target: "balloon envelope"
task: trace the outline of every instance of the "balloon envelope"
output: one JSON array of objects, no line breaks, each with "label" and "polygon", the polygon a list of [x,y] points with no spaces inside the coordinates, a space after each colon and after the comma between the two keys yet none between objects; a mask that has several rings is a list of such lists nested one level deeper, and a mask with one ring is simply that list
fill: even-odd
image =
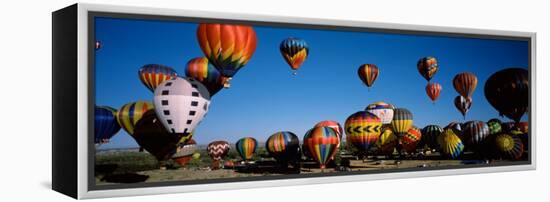
[{"label": "balloon envelope", "polygon": [[307,144],[309,151],[312,155],[315,160],[320,164],[320,168],[324,169],[326,164],[333,158],[337,151],[338,137],[333,129],[328,127],[316,127],[318,128],[313,128],[310,132],[309,136],[303,141],[308,143]]},{"label": "balloon envelope", "polygon": [[379,69],[376,65],[372,64],[362,64],[358,69],[358,75],[362,82],[370,88],[373,85],[379,74]]},{"label": "balloon envelope", "polygon": [[226,141],[214,141],[210,143],[209,143],[207,147],[207,152],[208,154],[213,160],[218,161],[224,158],[228,153],[230,149],[230,144]]},{"label": "balloon envelope", "polygon": [[117,121],[119,124],[128,134],[133,135],[134,133],[134,127],[137,122],[141,119],[144,114],[150,110],[153,110],[154,108],[152,103],[145,101],[136,101],[138,102],[134,102],[128,103],[122,106],[117,112]]},{"label": "balloon envelope", "polygon": [[108,142],[110,138],[114,136],[120,129],[120,127],[116,119],[116,113],[117,113],[116,109],[106,106],[96,106],[94,116],[94,143],[99,144]]},{"label": "balloon envelope", "polygon": [[153,92],[161,83],[167,80],[173,79],[177,77],[177,72],[173,69],[170,67],[164,65],[156,64],[147,64],[140,68],[138,72],[138,75],[141,81],[147,88]]},{"label": "balloon envelope", "polygon": [[429,82],[432,78],[437,72],[439,67],[438,68],[438,63],[435,57],[428,56],[428,57],[421,58],[417,63],[417,68],[420,74]]},{"label": "balloon envelope", "polygon": [[477,86],[478,81],[476,75],[470,72],[464,72],[456,75],[453,80],[453,85],[456,91],[461,95],[466,98],[471,98]]},{"label": "balloon envelope", "polygon": [[366,108],[365,110],[371,113],[376,115],[381,120],[382,124],[390,124],[392,120],[394,115],[394,111],[395,107],[393,105],[383,102],[374,102],[376,103],[369,104]]},{"label": "balloon envelope", "polygon": [[484,89],[485,96],[489,102],[499,113],[517,122],[519,122],[524,113],[528,111],[529,88],[528,71],[522,68],[509,68],[497,72],[490,76],[488,80],[486,81]]},{"label": "balloon envelope", "polygon": [[269,137],[266,143],[266,148],[270,155],[280,162],[286,162],[298,160],[300,156],[300,145],[298,137],[294,133],[286,131],[282,131],[274,134]]},{"label": "balloon envelope", "polygon": [[240,138],[236,143],[236,149],[239,154],[244,161],[246,161],[251,160],[257,148],[258,143],[257,140],[251,137]]},{"label": "balloon envelope", "polygon": [[369,112],[365,111],[360,111],[353,114],[348,117],[345,123],[346,133],[348,137],[348,141],[360,150],[366,152],[371,146],[375,144],[379,137],[380,136],[382,124],[380,119],[375,115]]},{"label": "balloon envelope", "polygon": [[394,113],[393,118],[391,124],[394,132],[399,136],[401,136],[408,132],[408,130],[412,127],[413,123],[413,116],[411,112],[407,109],[403,108],[396,108],[395,110],[394,108]]},{"label": "balloon envelope", "polygon": [[195,58],[190,60],[187,64],[186,70],[185,72],[187,77],[193,78],[200,82],[209,90],[210,96],[214,96],[218,92],[224,87],[228,81],[227,77],[223,77],[215,67],[210,63],[206,57]]},{"label": "balloon envelope", "polygon": [[432,149],[436,149],[438,144],[437,143],[437,139],[440,134],[443,133],[443,128],[437,125],[428,125],[423,128],[421,132],[422,133],[422,137],[421,138],[423,143]]},{"label": "balloon envelope", "polygon": [[431,100],[435,103],[435,102],[438,98],[440,95],[442,88],[442,86],[438,83],[428,83],[425,89],[428,96]]},{"label": "balloon envelope", "polygon": [[306,42],[305,40],[297,38],[291,37],[284,40],[280,43],[280,51],[282,55],[285,60],[290,66],[292,70],[298,70],[303,63],[306,59],[309,53],[309,47]]},{"label": "balloon envelope", "polygon": [[177,150],[178,144],[182,138],[181,136],[167,132],[161,123],[154,111],[150,110],[144,114],[142,118],[139,120],[135,126],[135,132],[133,136],[137,143],[143,148],[154,156],[160,161],[170,159]]},{"label": "balloon envelope", "polygon": [[464,145],[458,135],[454,133],[455,132],[451,129],[447,129],[439,136],[438,137],[438,143],[440,147],[440,152],[441,150],[442,154],[446,155],[454,159],[460,156],[461,155],[464,148]]}]

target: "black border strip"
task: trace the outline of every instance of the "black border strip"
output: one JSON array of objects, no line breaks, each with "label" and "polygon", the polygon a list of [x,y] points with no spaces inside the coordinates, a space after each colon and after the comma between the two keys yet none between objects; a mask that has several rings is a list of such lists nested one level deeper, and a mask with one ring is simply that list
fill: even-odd
[{"label": "black border strip", "polygon": [[[528,68],[530,85],[532,85],[531,79],[532,41],[531,37],[518,37],[486,34],[467,34],[447,32],[425,31],[375,28],[346,26],[318,25],[294,23],[268,22],[249,20],[237,20],[213,18],[188,17],[121,13],[88,11],[88,52],[89,106],[89,114],[93,115],[94,111],[95,101],[95,79],[94,75],[95,61],[94,47],[95,41],[95,18],[99,17],[142,20],[179,22],[194,23],[219,23],[246,24],[256,26],[267,26],[285,28],[308,29],[314,29],[338,31],[363,32],[371,32],[393,34],[414,35],[465,38],[482,39],[501,40],[528,41],[529,68]],[[295,174],[271,176],[265,176],[234,178],[180,181],[153,182],[130,184],[96,185],[94,168],[95,162],[95,147],[93,141],[93,116],[88,119],[89,126],[88,137],[88,187],[90,191],[97,190],[123,189],[183,185],[193,185],[219,183],[244,182],[270,180],[308,178],[358,175],[407,172],[475,168],[526,165],[532,164],[532,154],[529,150],[528,161],[503,162],[496,165],[480,164],[474,164],[468,165],[420,168],[403,168],[365,171],[322,173],[309,174],[305,175],[301,174]],[[531,126],[532,115],[529,112],[529,125]],[[531,151],[532,138],[529,138],[529,148]],[[532,96],[530,91],[529,99],[530,104]],[[530,134],[532,129],[530,126],[529,130]],[[533,110],[532,104],[529,109]]]}]

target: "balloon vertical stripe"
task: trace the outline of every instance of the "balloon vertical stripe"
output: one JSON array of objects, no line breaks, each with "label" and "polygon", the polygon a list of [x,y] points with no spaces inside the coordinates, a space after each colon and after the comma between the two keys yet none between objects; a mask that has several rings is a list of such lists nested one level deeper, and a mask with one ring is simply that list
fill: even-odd
[{"label": "balloon vertical stripe", "polygon": [[325,168],[326,163],[335,155],[337,151],[338,137],[334,129],[327,127],[316,127],[311,130],[304,141],[304,143],[307,143],[308,148],[314,159],[319,163],[321,168]]},{"label": "balloon vertical stripe", "polygon": [[252,159],[254,153],[255,153],[257,146],[257,140],[251,137],[246,137],[239,140],[238,140],[236,144],[236,148],[239,154],[243,160],[247,161]]},{"label": "balloon vertical stripe", "polygon": [[117,116],[117,121],[119,124],[128,134],[133,135],[134,131],[134,126],[142,117],[144,113],[154,108],[152,103],[143,101],[139,101],[137,102],[129,103],[122,106],[120,110],[117,113],[116,118]]}]

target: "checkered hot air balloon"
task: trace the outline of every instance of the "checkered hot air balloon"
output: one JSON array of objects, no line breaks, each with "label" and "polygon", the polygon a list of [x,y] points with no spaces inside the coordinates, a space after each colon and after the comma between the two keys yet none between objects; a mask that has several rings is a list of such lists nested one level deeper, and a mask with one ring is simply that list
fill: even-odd
[{"label": "checkered hot air balloon", "polygon": [[156,64],[148,64],[141,67],[138,72],[138,75],[141,81],[150,91],[154,92],[155,89],[163,82],[167,80],[173,79],[177,77],[177,72],[173,69],[170,67],[164,65]]},{"label": "checkered hot air balloon", "polygon": [[289,65],[293,71],[293,75],[297,75],[297,71],[305,61],[309,53],[309,49],[308,45],[305,40],[299,38],[291,37],[284,40],[280,43],[280,51],[282,55],[285,60]]},{"label": "checkered hot air balloon", "polygon": [[198,42],[203,53],[222,75],[229,78],[233,77],[250,59],[255,51],[257,41],[255,32],[252,26],[231,24],[201,23],[197,29],[197,36]]},{"label": "checkered hot air balloon", "polygon": [[368,88],[370,91],[370,89],[378,77],[379,75],[379,69],[376,65],[372,64],[362,64],[358,69],[358,75],[359,77],[362,81]]},{"label": "checkered hot air balloon", "polygon": [[438,64],[438,63],[435,57],[428,56],[428,57],[421,58],[417,63],[417,68],[420,74],[429,82],[432,78],[437,72],[439,67]]},{"label": "checkered hot air balloon", "polygon": [[369,112],[365,111],[360,111],[353,114],[348,117],[345,123],[345,129],[348,139],[347,139],[350,143],[363,152],[367,152],[372,145],[374,145],[380,136],[382,124],[381,120],[375,115]]},{"label": "checkered hot air balloon", "polygon": [[235,144],[236,147],[235,147],[240,156],[241,156],[242,160],[247,161],[252,160],[253,156],[256,151],[258,143],[256,139],[252,137],[246,137],[239,139]]},{"label": "checkered hot air balloon", "polygon": [[327,127],[317,127],[312,129],[306,139],[304,139],[304,143],[306,143],[308,147],[309,151],[313,157],[319,164],[321,169],[325,168],[327,163],[333,158],[337,151],[338,137],[335,130],[331,128]]}]

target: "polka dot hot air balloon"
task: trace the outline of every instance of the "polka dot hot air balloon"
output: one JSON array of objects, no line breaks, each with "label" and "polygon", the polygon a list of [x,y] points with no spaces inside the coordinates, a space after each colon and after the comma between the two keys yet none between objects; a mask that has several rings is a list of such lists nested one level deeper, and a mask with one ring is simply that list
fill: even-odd
[{"label": "polka dot hot air balloon", "polygon": [[214,95],[226,86],[228,81],[227,77],[223,77],[219,72],[213,65],[209,63],[208,59],[205,57],[195,58],[190,60],[187,64],[186,70],[185,72],[187,77],[193,78],[200,82],[209,90],[210,96]]},{"label": "polka dot hot air balloon", "polygon": [[222,75],[226,77],[231,78],[244,66],[248,63],[255,51],[257,41],[255,32],[252,26],[232,24],[201,23],[197,29],[197,36],[198,42],[203,53]]},{"label": "polka dot hot air balloon", "polygon": [[379,138],[381,131],[382,124],[380,119],[375,115],[369,112],[365,111],[360,111],[353,114],[348,117],[345,123],[345,129],[348,139],[350,143],[363,152],[367,152],[372,145],[374,145]]},{"label": "polka dot hot air balloon", "polygon": [[416,151],[417,146],[421,139],[422,135],[421,130],[418,128],[414,126],[408,130],[408,131],[402,138],[401,145],[402,143],[402,149],[405,151],[409,153],[412,153]]},{"label": "polka dot hot air balloon", "polygon": [[316,127],[311,130],[310,133],[304,141],[307,145],[309,150],[313,157],[319,164],[321,169],[325,168],[327,163],[333,158],[337,151],[338,137],[333,129],[328,127]]},{"label": "polka dot hot air balloon", "polygon": [[429,82],[432,78],[437,72],[439,68],[438,63],[435,57],[434,57],[428,56],[430,57],[425,57],[420,59],[417,63],[417,68],[422,77],[423,77]]},{"label": "polka dot hot air balloon", "polygon": [[128,134],[133,135],[134,133],[134,128],[135,124],[139,121],[146,112],[154,109],[153,104],[149,102],[145,101],[136,101],[138,102],[134,102],[128,103],[122,106],[118,111],[116,115],[117,117],[117,121],[123,130],[124,129]]},{"label": "polka dot hot air balloon", "polygon": [[462,153],[464,149],[464,145],[458,135],[454,133],[455,132],[451,129],[447,129],[437,138],[441,153],[453,159],[458,158]]},{"label": "polka dot hot air balloon", "polygon": [[432,101],[434,104],[438,97],[439,97],[442,90],[442,86],[438,83],[432,82],[433,83],[428,83],[425,89],[428,96]]},{"label": "polka dot hot air balloon", "polygon": [[297,75],[297,71],[304,62],[309,54],[309,47],[305,40],[293,37],[291,37],[284,40],[280,43],[280,51],[282,55],[285,60],[290,66],[293,71],[293,75]]},{"label": "polka dot hot air balloon", "polygon": [[490,76],[486,82],[484,88],[485,96],[490,104],[499,112],[501,116],[505,116],[517,122],[519,122],[524,114],[528,111],[529,95],[529,74],[527,70],[522,68],[509,68],[497,72]]},{"label": "polka dot hot air balloon", "polygon": [[453,80],[453,85],[456,91],[462,96],[466,98],[471,98],[477,86],[478,80],[474,73],[468,72],[464,72],[456,75]]},{"label": "polka dot hot air balloon", "polygon": [[206,148],[208,155],[213,159],[212,166],[215,169],[219,168],[221,160],[226,157],[229,152],[230,148],[230,144],[226,141],[220,140],[216,141],[214,141],[208,144],[207,149]]},{"label": "polka dot hot air balloon", "polygon": [[147,64],[140,68],[138,72],[138,75],[141,81],[150,91],[154,92],[157,86],[158,86],[163,82],[167,80],[173,79],[177,77],[177,72],[173,69],[170,67],[164,65],[156,64]]},{"label": "polka dot hot air balloon", "polygon": [[257,140],[251,137],[240,138],[235,144],[237,146],[235,147],[240,156],[241,156],[242,160],[247,161],[252,160],[254,154],[257,148],[258,143]]},{"label": "polka dot hot air balloon", "polygon": [[274,134],[269,137],[266,143],[266,148],[269,154],[274,158],[280,163],[286,163],[299,160],[300,156],[300,145],[298,137],[294,133],[286,131],[282,131]]},{"label": "polka dot hot air balloon", "polygon": [[121,128],[117,121],[116,116],[117,110],[113,108],[106,106],[96,106],[94,114],[94,144],[101,144],[109,142],[110,138],[114,136]]},{"label": "polka dot hot air balloon", "polygon": [[368,105],[365,109],[365,111],[367,111],[371,113],[376,115],[381,120],[382,124],[390,124],[393,118],[394,114],[394,109],[395,109],[393,105],[383,102],[376,102]]},{"label": "polka dot hot air balloon", "polygon": [[358,69],[358,75],[361,80],[368,88],[370,91],[370,89],[378,77],[379,73],[379,69],[376,65],[372,64],[362,64]]},{"label": "polka dot hot air balloon", "polygon": [[436,149],[438,145],[437,143],[437,139],[440,134],[443,133],[443,128],[437,125],[426,125],[421,131],[422,135],[421,140],[422,143],[427,146],[431,149]]},{"label": "polka dot hot air balloon", "polygon": [[524,147],[522,141],[517,137],[512,135],[506,134],[500,134],[495,137],[494,142],[498,154],[501,158],[510,159],[516,160],[521,158],[523,154],[524,150]]}]

